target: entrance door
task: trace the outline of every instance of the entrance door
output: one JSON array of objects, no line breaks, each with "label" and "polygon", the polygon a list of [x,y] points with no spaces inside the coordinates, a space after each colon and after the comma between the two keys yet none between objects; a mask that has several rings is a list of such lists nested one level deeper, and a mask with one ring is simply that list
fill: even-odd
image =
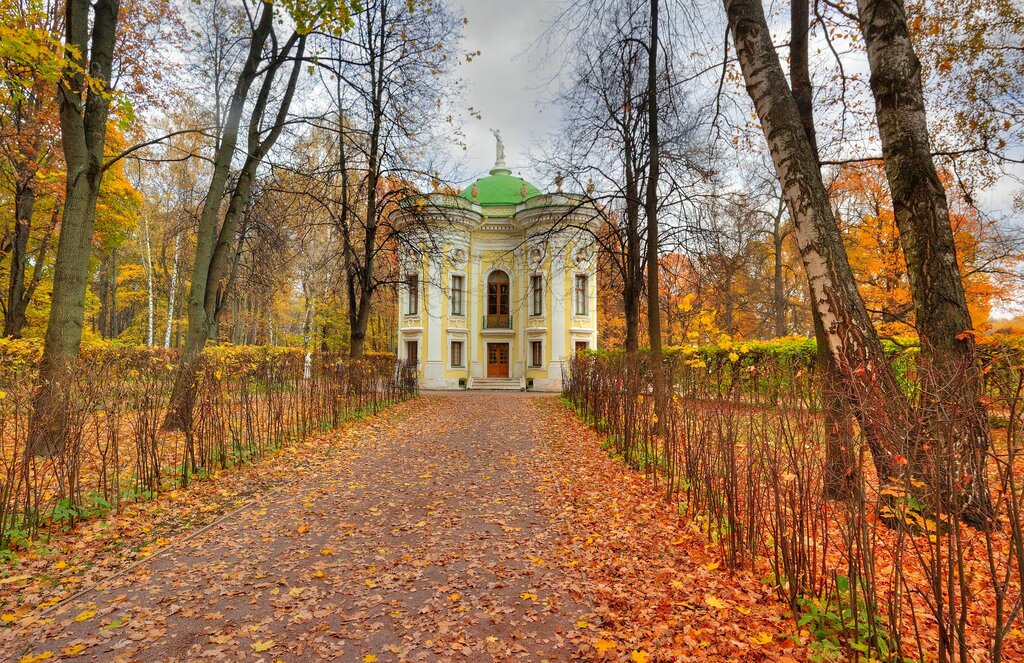
[{"label": "entrance door", "polygon": [[487,377],[502,377],[507,378],[509,375],[509,343],[487,343]]}]

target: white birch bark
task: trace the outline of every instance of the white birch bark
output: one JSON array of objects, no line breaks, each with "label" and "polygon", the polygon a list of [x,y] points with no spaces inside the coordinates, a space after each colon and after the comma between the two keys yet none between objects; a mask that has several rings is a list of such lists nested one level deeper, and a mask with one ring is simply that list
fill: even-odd
[{"label": "white birch bark", "polygon": [[174,255],[168,303],[167,323],[165,333],[164,348],[170,348],[171,344],[178,279],[180,252],[180,234],[175,236],[175,242]]}]

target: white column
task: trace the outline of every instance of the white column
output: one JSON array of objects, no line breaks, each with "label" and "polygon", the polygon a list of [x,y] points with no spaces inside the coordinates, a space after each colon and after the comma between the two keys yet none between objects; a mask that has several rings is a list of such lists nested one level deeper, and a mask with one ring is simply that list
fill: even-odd
[{"label": "white column", "polygon": [[566,323],[565,260],[566,247],[560,242],[560,238],[555,237],[549,246],[552,253],[549,293],[551,298],[551,314],[549,322],[551,348],[550,352],[551,360],[548,366],[548,379],[558,385],[561,385],[563,362],[568,354],[565,345]]},{"label": "white column", "polygon": [[443,336],[442,331],[441,282],[441,260],[432,256],[428,261],[423,285],[425,302],[422,319],[426,332],[427,346],[424,350],[425,356],[423,383],[425,388],[444,388],[444,372],[443,351],[447,341]]},{"label": "white column", "polygon": [[483,376],[481,364],[478,360],[478,353],[480,348],[481,322],[481,312],[477,307],[477,303],[481,294],[480,273],[480,258],[471,242],[468,248],[467,304],[467,309],[469,336],[468,341],[470,380]]}]

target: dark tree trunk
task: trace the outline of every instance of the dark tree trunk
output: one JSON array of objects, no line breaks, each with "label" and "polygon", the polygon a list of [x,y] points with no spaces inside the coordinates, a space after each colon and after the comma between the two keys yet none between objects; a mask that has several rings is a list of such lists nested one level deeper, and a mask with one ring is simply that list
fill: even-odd
[{"label": "dark tree trunk", "polygon": [[[264,3],[259,22],[254,29],[247,57],[233,93],[214,163],[214,169],[197,233],[195,262],[188,298],[188,324],[168,411],[163,427],[168,430],[185,429],[190,425],[195,396],[194,383],[199,368],[202,352],[208,340],[216,335],[217,318],[225,302],[223,298],[219,298],[245,207],[248,202],[257,168],[282,132],[301,68],[306,39],[295,34],[283,45],[270,65],[262,73],[264,79],[251,111],[248,128],[248,152],[218,231],[220,204],[224,196],[237,141],[241,117],[251,87],[260,72],[264,46],[273,29],[274,4]],[[276,75],[285,62],[293,58],[294,63],[273,124],[266,136],[261,138],[261,131]]]},{"label": "dark tree trunk", "polygon": [[[93,17],[90,22],[90,0],[67,0],[65,7],[65,42],[69,48],[66,57],[81,69],[65,76],[57,85],[61,131],[66,170],[66,192],[54,272],[51,307],[29,429],[27,453],[39,455],[55,455],[64,448],[67,438],[69,394],[81,341],[87,280],[97,199],[103,172],[106,129],[110,100],[106,87],[110,80],[119,6],[118,0],[95,0]],[[86,87],[84,74],[87,70],[92,82]]]},{"label": "dark tree trunk", "polygon": [[[623,273],[623,295],[625,323],[625,349],[630,352],[638,351],[639,345],[640,307],[643,288],[643,270],[639,224],[640,208],[640,190],[639,175],[635,166],[637,155],[636,145],[628,128],[635,124],[627,118],[623,123],[625,133],[623,159],[625,167],[625,182],[626,252]],[[624,104],[628,106],[631,102],[633,82],[632,77],[627,75],[624,91]]]},{"label": "dark tree trunk", "polygon": [[782,200],[780,199],[779,208],[774,218],[774,223],[772,235],[774,255],[773,284],[773,303],[774,333],[775,337],[780,338],[787,335],[786,311],[786,301],[784,289],[783,266],[783,252],[785,236],[782,225],[782,220],[785,208]]},{"label": "dark tree trunk", "polygon": [[[917,330],[921,339],[927,411],[936,413],[928,425],[933,435],[951,438],[950,453],[937,473],[947,476],[946,485],[935,487],[939,495],[970,524],[986,526],[994,514],[985,470],[990,438],[987,410],[981,400],[980,369],[975,353],[974,337],[956,253],[947,200],[932,157],[921,78],[921,67],[911,41],[902,0],[858,0],[860,27],[865,40],[883,157],[909,280]],[[947,419],[944,432],[937,429],[940,419]]]},{"label": "dark tree trunk", "polygon": [[15,223],[11,246],[9,282],[3,333],[5,337],[20,337],[25,321],[25,308],[22,304],[26,289],[25,277],[28,260],[28,244],[36,198],[35,188],[29,183],[17,190],[15,205]]},{"label": "dark tree trunk", "polygon": [[647,303],[649,345],[654,358],[656,376],[661,374],[661,352],[662,346],[659,301],[660,292],[659,283],[659,237],[658,214],[658,191],[660,172],[658,121],[658,80],[657,67],[659,43],[659,0],[649,0],[650,12],[650,39],[647,45],[648,64],[646,98],[648,117],[648,156],[649,162],[645,201],[645,214],[647,226]]}]

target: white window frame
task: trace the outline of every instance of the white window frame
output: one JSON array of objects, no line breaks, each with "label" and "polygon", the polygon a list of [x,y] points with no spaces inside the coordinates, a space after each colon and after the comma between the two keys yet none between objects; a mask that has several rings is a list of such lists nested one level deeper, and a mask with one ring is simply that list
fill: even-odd
[{"label": "white window frame", "polygon": [[[545,281],[543,274],[537,273],[533,273],[530,279],[530,315],[535,317],[544,316],[545,303],[544,299]],[[540,284],[540,307],[539,311],[534,307],[537,302],[536,295],[535,279],[539,280]]]},{"label": "white window frame", "polygon": [[[528,368],[534,369],[543,368],[544,366],[545,345],[543,339],[529,339],[529,361]],[[540,363],[536,364],[533,364],[533,343],[540,343]]]},{"label": "white window frame", "polygon": [[[415,272],[406,273],[405,281],[406,299],[406,311],[405,315],[410,316],[414,316],[419,315],[420,300],[420,281],[419,274]],[[415,288],[410,287],[410,279],[416,279]]]},{"label": "white window frame", "polygon": [[[573,311],[575,316],[580,317],[588,317],[590,314],[589,298],[590,300],[590,283],[589,274],[582,273],[578,273],[574,275],[573,286]],[[580,279],[583,279],[583,291],[581,295],[579,285]]]},{"label": "white window frame", "polygon": [[[466,285],[468,281],[466,275],[460,272],[454,272],[450,274],[449,293],[450,304],[449,309],[450,317],[457,317],[461,318],[466,316],[466,306],[467,294]],[[460,293],[459,310],[457,313],[454,309],[455,302],[454,293],[454,283],[456,278],[460,278],[462,282]]]},{"label": "white window frame", "polygon": [[[448,361],[450,369],[466,369],[466,340],[463,338],[455,338],[449,340],[448,349]],[[459,342],[462,346],[460,353],[462,365],[451,364],[452,356],[452,345]]]}]

